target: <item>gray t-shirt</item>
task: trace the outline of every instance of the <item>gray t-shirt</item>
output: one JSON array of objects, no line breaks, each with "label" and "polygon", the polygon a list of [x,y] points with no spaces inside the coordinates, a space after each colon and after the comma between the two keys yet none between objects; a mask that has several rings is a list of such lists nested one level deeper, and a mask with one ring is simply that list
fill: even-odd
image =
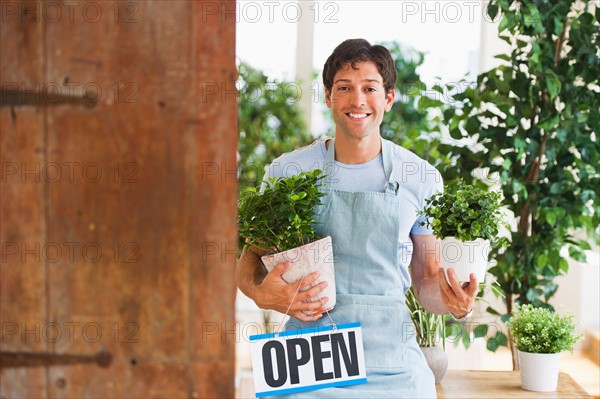
[{"label": "gray t-shirt", "polygon": [[[418,217],[416,212],[425,206],[425,199],[437,192],[443,190],[443,181],[439,172],[430,164],[410,151],[393,143],[392,159],[395,175],[399,178],[401,202],[400,218],[400,236],[398,246],[398,258],[401,266],[400,270],[406,287],[410,287],[410,279],[408,269],[412,254],[412,241],[409,234],[420,235],[427,235],[432,234],[432,230],[424,226],[418,226],[420,222],[426,220],[422,216]],[[348,165],[336,161],[331,177],[331,183],[330,188],[340,190],[354,192],[367,191],[384,192],[386,180],[381,153],[379,156],[363,164]],[[264,179],[272,177],[290,176],[316,169],[324,169],[326,157],[326,138],[316,140],[311,144],[280,156],[271,163],[266,169]]]}]

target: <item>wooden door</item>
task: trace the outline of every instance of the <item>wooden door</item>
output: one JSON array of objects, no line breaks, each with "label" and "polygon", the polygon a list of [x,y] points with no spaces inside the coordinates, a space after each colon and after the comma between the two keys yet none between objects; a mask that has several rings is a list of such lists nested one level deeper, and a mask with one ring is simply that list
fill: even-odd
[{"label": "wooden door", "polygon": [[[1,351],[52,355],[43,367],[5,367],[0,372],[1,398],[164,397],[177,398],[234,397],[234,338],[225,331],[234,325],[236,180],[237,110],[235,94],[235,2],[167,1],[1,1],[0,64],[2,103],[0,109],[0,152],[2,169],[0,199]],[[113,356],[109,368],[71,359],[74,364],[63,364],[70,355],[93,356],[103,351]]]}]

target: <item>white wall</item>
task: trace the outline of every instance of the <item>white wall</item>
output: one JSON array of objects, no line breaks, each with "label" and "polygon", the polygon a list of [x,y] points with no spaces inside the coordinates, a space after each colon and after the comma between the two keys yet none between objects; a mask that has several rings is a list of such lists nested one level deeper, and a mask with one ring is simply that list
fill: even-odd
[{"label": "white wall", "polygon": [[550,303],[556,308],[573,313],[578,324],[578,329],[581,333],[586,329],[596,329],[600,328],[600,294],[599,290],[600,280],[600,259],[599,248],[595,247],[592,251],[588,251],[588,263],[581,263],[571,260],[569,262],[569,271],[567,275],[558,277],[555,281],[560,286],[555,296]]}]

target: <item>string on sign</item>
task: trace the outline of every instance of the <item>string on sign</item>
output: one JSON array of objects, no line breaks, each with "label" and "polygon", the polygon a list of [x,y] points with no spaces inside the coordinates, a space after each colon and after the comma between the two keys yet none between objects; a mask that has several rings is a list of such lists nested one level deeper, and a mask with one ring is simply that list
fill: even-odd
[{"label": "string on sign", "polygon": [[[283,329],[285,319],[288,315],[291,308],[298,294],[303,281],[305,277],[302,277],[299,284],[285,313],[282,319],[279,324],[278,331],[273,334],[277,338]],[[325,311],[332,325],[333,331],[337,331],[337,325],[333,320],[329,312],[329,309],[326,309]],[[321,297],[317,294],[316,298],[320,301],[323,308],[326,307]]]}]

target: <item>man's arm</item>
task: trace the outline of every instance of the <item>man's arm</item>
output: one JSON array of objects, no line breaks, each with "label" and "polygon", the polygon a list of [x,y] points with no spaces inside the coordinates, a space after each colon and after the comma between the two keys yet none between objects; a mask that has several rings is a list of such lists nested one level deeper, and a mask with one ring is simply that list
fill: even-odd
[{"label": "man's arm", "polygon": [[413,253],[410,265],[411,274],[416,297],[423,307],[430,312],[438,314],[450,313],[458,317],[462,317],[472,310],[478,290],[478,285],[474,274],[470,274],[470,282],[464,283],[462,287],[451,268],[448,272],[449,285],[440,262],[440,246],[438,240],[432,235],[421,235],[411,234],[413,245]]},{"label": "man's arm", "polygon": [[[257,248],[245,246],[236,267],[236,282],[241,291],[255,302],[261,309],[272,309],[285,314],[289,307],[288,315],[305,322],[318,320],[324,311],[321,302],[309,302],[309,300],[322,292],[327,285],[325,281],[303,292],[298,291],[315,282],[319,277],[318,272],[314,272],[297,282],[287,283],[281,275],[290,267],[291,263],[280,263],[268,274],[259,257],[265,254]],[[310,317],[301,312],[314,312]],[[324,304],[329,298],[322,298]],[[293,298],[294,302],[290,305]]]}]

